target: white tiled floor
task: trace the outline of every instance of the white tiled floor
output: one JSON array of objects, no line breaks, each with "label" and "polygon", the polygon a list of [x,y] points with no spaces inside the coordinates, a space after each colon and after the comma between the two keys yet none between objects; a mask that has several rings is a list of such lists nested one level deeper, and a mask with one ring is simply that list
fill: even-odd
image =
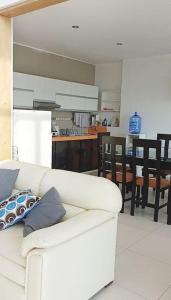
[{"label": "white tiled floor", "polygon": [[166,225],[166,212],[164,208],[160,213],[159,222],[157,223],[153,222],[153,209],[147,209],[143,210],[140,208],[136,209],[134,218],[129,215],[129,210],[127,207],[124,214],[120,214],[118,225],[117,248],[115,276],[115,283],[100,292],[91,299],[94,300],[141,300],[145,299],[148,300],[171,300],[171,226]]}]

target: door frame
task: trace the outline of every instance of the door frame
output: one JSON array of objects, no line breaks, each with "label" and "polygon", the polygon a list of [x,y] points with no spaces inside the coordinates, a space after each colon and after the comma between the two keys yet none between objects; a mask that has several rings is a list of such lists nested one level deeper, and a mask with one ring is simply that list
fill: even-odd
[{"label": "door frame", "polygon": [[26,0],[22,2],[20,1],[14,5],[8,6],[6,8],[0,9],[0,71],[1,69],[0,76],[0,160],[12,159],[12,122],[13,100],[13,17],[21,15],[33,11],[53,5],[58,4],[69,0]]}]

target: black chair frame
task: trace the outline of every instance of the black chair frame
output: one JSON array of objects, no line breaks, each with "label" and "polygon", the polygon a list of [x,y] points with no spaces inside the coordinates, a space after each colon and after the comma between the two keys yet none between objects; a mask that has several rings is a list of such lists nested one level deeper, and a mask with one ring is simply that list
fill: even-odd
[{"label": "black chair frame", "polygon": [[[119,182],[117,182],[117,171],[118,173],[117,167],[118,163],[121,165],[122,169],[122,179],[121,188],[122,198],[123,200],[121,212],[124,212],[124,203],[131,200],[133,198],[127,198],[125,197],[126,191],[126,139],[125,137],[121,137],[103,136],[102,139],[102,167],[103,177],[106,177],[108,173],[111,173],[111,178],[112,182],[113,182],[119,186]],[[119,146],[121,150],[121,152],[117,153],[117,147]]]},{"label": "black chair frame", "polygon": [[[161,170],[160,166],[161,162],[161,141],[157,140],[135,139],[133,142],[133,154],[132,163],[133,177],[132,192],[131,211],[131,215],[134,215],[134,211],[135,203],[138,207],[141,203],[142,208],[149,207],[154,208],[154,221],[157,222],[158,218],[159,209],[160,209],[168,205],[168,202],[161,205],[159,205],[160,199],[160,194],[164,190],[169,188],[160,188]],[[155,203],[148,203],[149,179],[150,174],[151,175],[155,176],[156,180],[155,197]],[[140,186],[136,185],[137,176],[136,171],[138,166],[143,166],[143,181],[142,198],[140,198]],[[143,149],[143,157],[137,157],[137,149],[139,148]],[[156,158],[150,158],[150,149],[156,150]],[[150,166],[153,165],[153,168]]]},{"label": "black chair frame", "polygon": [[98,156],[98,176],[101,176],[103,174],[102,167],[102,137],[105,136],[110,136],[110,132],[100,132],[102,133],[98,133],[97,136],[97,140]]}]

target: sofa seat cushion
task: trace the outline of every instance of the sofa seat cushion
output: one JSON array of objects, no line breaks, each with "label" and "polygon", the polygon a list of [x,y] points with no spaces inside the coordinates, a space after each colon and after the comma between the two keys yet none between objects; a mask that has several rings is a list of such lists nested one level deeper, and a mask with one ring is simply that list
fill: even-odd
[{"label": "sofa seat cushion", "polygon": [[[23,224],[19,223],[5,230],[1,231],[0,232],[0,275],[1,275],[18,284],[23,287],[25,283],[25,276],[26,260],[25,258],[21,256],[21,246],[23,238]],[[84,209],[70,205],[66,204],[62,204],[66,210],[66,214],[63,219],[63,221],[67,220],[85,211]],[[14,190],[12,194],[15,194],[18,190]]]},{"label": "sofa seat cushion", "polygon": [[25,280],[25,269],[26,261],[21,255],[21,250],[20,250],[23,238],[23,225],[21,224],[17,224],[5,230],[1,231],[0,232],[0,274],[5,277],[18,284],[24,286]]}]

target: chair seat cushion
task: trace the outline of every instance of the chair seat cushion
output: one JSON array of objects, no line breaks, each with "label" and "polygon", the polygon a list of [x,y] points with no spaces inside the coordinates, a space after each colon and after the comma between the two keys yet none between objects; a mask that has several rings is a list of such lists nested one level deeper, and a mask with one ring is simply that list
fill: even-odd
[{"label": "chair seat cushion", "polygon": [[[166,179],[161,178],[160,181],[160,189],[169,187],[170,185],[170,181]],[[154,177],[150,177],[149,180],[149,187],[154,188],[156,188],[156,178]],[[144,184],[144,180],[143,177],[137,177],[136,184],[136,185],[141,186],[145,185]]]},{"label": "chair seat cushion", "polygon": [[[121,183],[123,182],[123,178],[121,177],[123,177],[122,172],[116,172],[116,182]],[[133,174],[129,172],[126,172],[126,183],[128,183],[132,182],[133,178]],[[112,180],[112,173],[108,173],[106,177],[110,180]]]}]

